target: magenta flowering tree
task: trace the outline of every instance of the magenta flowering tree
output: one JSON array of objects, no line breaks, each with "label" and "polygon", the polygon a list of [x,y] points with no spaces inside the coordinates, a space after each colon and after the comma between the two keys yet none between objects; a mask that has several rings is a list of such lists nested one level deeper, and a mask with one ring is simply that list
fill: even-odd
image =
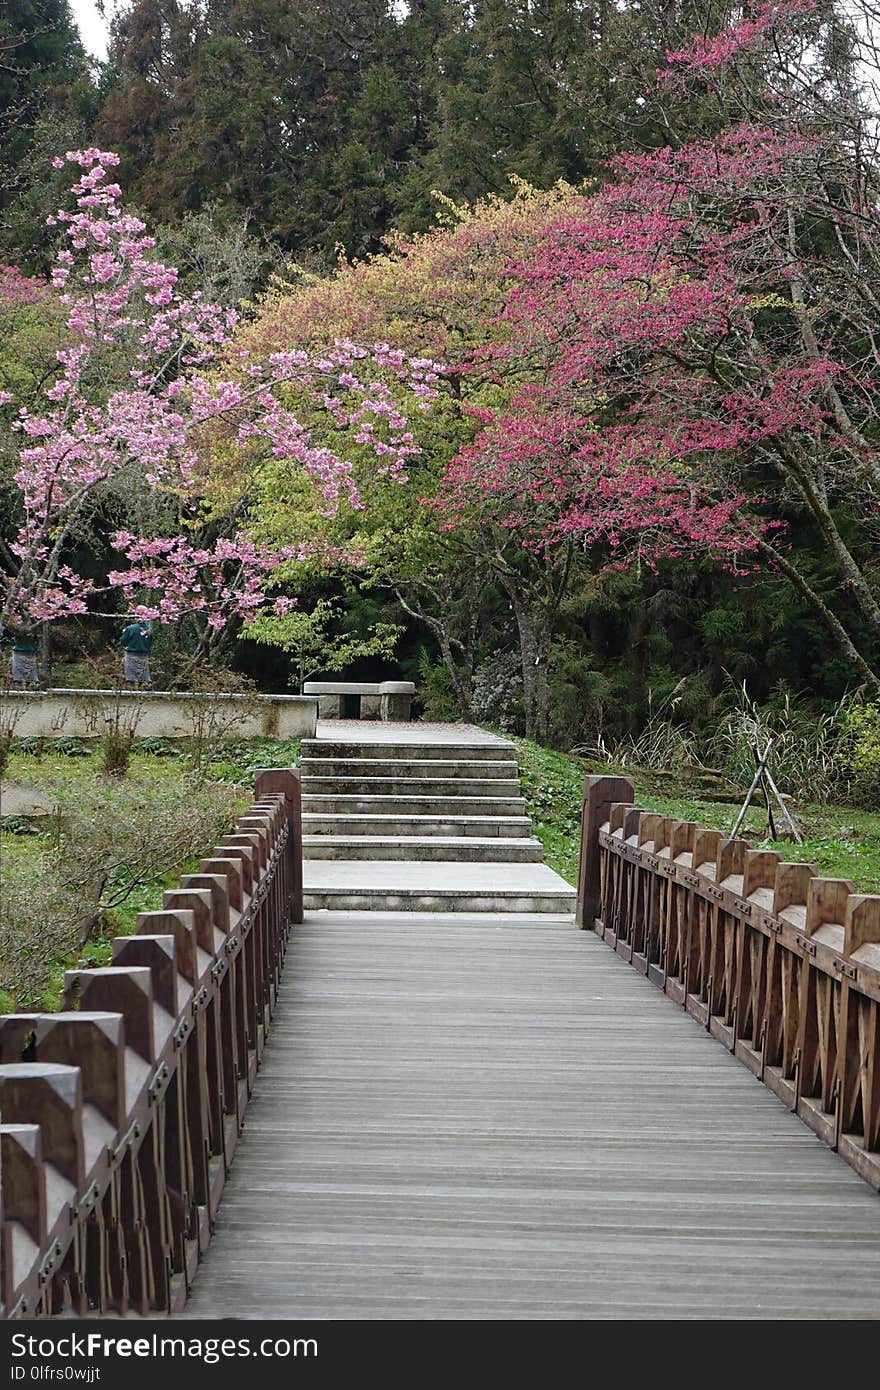
[{"label": "magenta flowering tree", "polygon": [[626,434],[594,429],[583,413],[562,406],[545,392],[527,388],[518,392],[510,406],[496,412],[482,412],[483,428],[473,444],[460,452],[446,469],[440,493],[430,504],[440,516],[441,531],[453,530],[473,512],[518,537],[523,549],[545,556],[573,536],[585,550],[594,548],[607,563],[621,568],[634,564],[654,568],[661,560],[707,555],[733,570],[750,565],[763,524],[740,515],[744,497],[736,494],[718,498],[683,474],[647,458]]},{"label": "magenta flowering tree", "polygon": [[46,284],[36,277],[26,275],[17,267],[0,263],[0,302],[4,305],[24,305],[38,303],[46,293]]},{"label": "magenta flowering tree", "polygon": [[479,411],[482,427],[475,440],[447,465],[437,494],[429,503],[441,529],[476,547],[509,600],[519,636],[526,733],[543,739],[548,728],[550,653],[560,609],[574,586],[608,569],[657,568],[664,560],[713,558],[735,573],[753,566],[761,521],[743,522],[738,494],[716,497],[670,467],[665,467],[595,427],[583,403],[562,402],[559,392],[528,386],[516,392],[508,406],[496,411]]},{"label": "magenta flowering tree", "polygon": [[[107,174],[119,157],[96,149],[69,152],[65,160],[77,169],[72,209],[62,209],[53,220],[62,236],[52,276],[52,292],[64,309],[67,341],[57,352],[57,370],[38,407],[16,401],[13,390],[0,391],[0,401],[22,443],[11,483],[22,521],[6,550],[0,625],[26,631],[36,623],[90,611],[99,590],[119,590],[133,611],[170,621],[198,612],[214,633],[234,619],[248,620],[260,608],[277,567],[292,557],[287,552],[269,553],[240,528],[205,545],[190,539],[205,479],[204,438],[219,427],[236,443],[290,462],[315,482],[330,512],[343,494],[354,507],[359,503],[351,464],[325,443],[321,428],[352,427],[375,456],[377,469],[399,480],[417,446],[384,378],[390,373],[407,384],[415,406],[426,409],[436,393],[437,367],[426,359],[412,359],[381,345],[367,347],[340,341],[318,355],[293,350],[273,353],[263,362],[233,351],[234,376],[219,370],[221,352],[228,366],[235,313],[178,292],[176,271],[154,257],[154,242],[141,221],[122,208],[120,187]],[[172,518],[171,534],[156,534],[155,523],[128,524],[112,537],[120,562],[100,585],[78,570],[71,557],[91,513],[114,490],[127,489],[133,516]]]},{"label": "magenta flowering tree", "polygon": [[[880,689],[880,533],[880,378],[875,281],[880,259],[880,193],[875,135],[867,118],[859,126],[857,92],[845,104],[805,56],[817,35],[816,7],[805,0],[752,8],[730,29],[671,51],[659,87],[717,95],[719,113],[737,111],[715,137],[615,160],[607,186],[560,217],[530,259],[511,268],[512,287],[493,342],[474,361],[481,371],[527,371],[532,383],[515,391],[502,409],[484,415],[478,437],[448,467],[437,503],[449,526],[482,513],[559,574],[569,573],[573,552],[610,566],[658,564],[671,557],[709,557],[735,569],[765,563],[784,575],[820,619],[838,651],[867,686]],[[780,517],[812,530],[838,571],[838,594],[821,593],[790,551]]]}]

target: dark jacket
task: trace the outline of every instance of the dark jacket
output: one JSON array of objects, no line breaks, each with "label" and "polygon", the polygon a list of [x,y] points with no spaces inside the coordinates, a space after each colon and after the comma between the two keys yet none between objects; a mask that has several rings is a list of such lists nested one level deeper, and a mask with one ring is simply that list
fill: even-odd
[{"label": "dark jacket", "polygon": [[123,650],[136,654],[148,654],[152,644],[152,634],[144,629],[140,623],[129,624],[124,630],[120,639]]}]

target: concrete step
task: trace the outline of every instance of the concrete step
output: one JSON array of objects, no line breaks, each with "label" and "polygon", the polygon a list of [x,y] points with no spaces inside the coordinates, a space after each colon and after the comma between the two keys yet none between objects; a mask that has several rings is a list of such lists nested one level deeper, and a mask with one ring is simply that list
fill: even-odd
[{"label": "concrete step", "polygon": [[434,816],[497,818],[521,818],[525,811],[525,800],[520,796],[505,797],[485,796],[426,796],[409,795],[391,796],[314,794],[304,789],[303,798],[303,812],[320,816],[333,815],[357,816],[361,815],[380,816],[389,815],[406,817],[427,815]]},{"label": "concrete step", "polygon": [[461,796],[518,798],[521,789],[519,779],[487,780],[480,778],[423,778],[400,776],[374,777],[360,776],[343,777],[310,775],[303,777],[303,796],[310,798],[319,795],[374,797],[394,797],[398,795],[410,795],[423,800],[433,800],[437,797]]},{"label": "concrete step", "polygon": [[518,765],[515,760],[433,759],[396,758],[390,759],[360,758],[302,757],[300,767],[303,781],[318,777],[394,777],[444,779],[518,780]]},{"label": "concrete step", "polygon": [[307,860],[304,864],[304,903],[306,910],[444,912],[550,913],[572,918],[576,896],[573,889],[545,864],[510,863],[500,875],[497,864],[450,862],[345,861]]},{"label": "concrete step", "polygon": [[396,742],[392,739],[382,742],[350,742],[320,739],[306,739],[301,742],[301,757],[309,758],[397,760],[404,756],[418,760],[451,760],[516,761],[515,745],[503,741],[480,743]]},{"label": "concrete step", "polygon": [[402,836],[418,836],[506,838],[528,837],[531,833],[531,822],[528,816],[475,816],[383,814],[332,814],[304,812],[302,819],[304,833],[313,836],[380,836],[396,838]]},{"label": "concrete step", "polygon": [[533,838],[414,836],[395,837],[311,835],[303,835],[303,859],[404,861],[409,862],[471,862],[487,864],[540,863],[544,857],[541,842]]},{"label": "concrete step", "polygon": [[575,895],[530,892],[522,894],[500,890],[457,894],[408,889],[374,891],[368,888],[360,890],[351,885],[344,889],[314,889],[304,893],[304,910],[309,911],[389,911],[443,913],[483,913],[546,914],[571,918],[575,909]]}]

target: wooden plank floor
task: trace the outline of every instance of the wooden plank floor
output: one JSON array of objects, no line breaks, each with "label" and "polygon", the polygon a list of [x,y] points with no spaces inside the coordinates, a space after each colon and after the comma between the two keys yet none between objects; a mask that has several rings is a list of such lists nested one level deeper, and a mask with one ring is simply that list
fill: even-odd
[{"label": "wooden plank floor", "polygon": [[281,1001],[216,1231],[186,1310],[188,1316],[390,1319],[753,1317],[761,1318],[876,1317],[880,1312],[880,1198],[718,1044],[596,938],[561,922],[316,913],[294,934]]}]

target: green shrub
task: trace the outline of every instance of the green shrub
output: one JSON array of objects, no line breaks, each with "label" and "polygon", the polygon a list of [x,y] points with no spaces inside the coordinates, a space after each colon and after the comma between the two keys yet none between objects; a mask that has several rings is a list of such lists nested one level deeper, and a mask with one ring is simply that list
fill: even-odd
[{"label": "green shrub", "polygon": [[185,750],[176,742],[164,737],[156,736],[135,739],[134,750],[135,752],[159,758],[182,758],[185,754]]},{"label": "green shrub", "polygon": [[0,817],[0,832],[24,837],[39,835],[42,831],[30,818],[16,815]]},{"label": "green shrub", "polygon": [[851,703],[845,710],[842,721],[841,760],[851,779],[853,794],[861,800],[876,802],[880,797],[880,703],[859,704]]},{"label": "green shrub", "polygon": [[52,741],[49,751],[58,753],[68,757],[90,757],[93,751],[88,742],[89,741],[69,736]]},{"label": "green shrub", "polygon": [[101,758],[103,771],[109,776],[124,777],[128,770],[130,764],[134,738],[131,730],[114,729],[110,731],[101,742]]},{"label": "green shrub", "polygon": [[4,854],[0,901],[0,987],[22,1007],[38,1001],[61,965],[73,963],[92,934],[118,923],[114,915],[132,895],[180,866],[192,856],[205,854],[233,822],[238,795],[233,788],[190,780],[174,785],[145,785],[129,780],[94,779],[56,788],[58,810],[41,845],[30,842],[21,846],[22,853]]},{"label": "green shrub", "polygon": [[214,749],[208,771],[212,781],[227,783],[236,786],[252,787],[257,769],[267,767],[296,767],[300,758],[300,740],[255,739],[220,744]]},{"label": "green shrub", "polygon": [[1,778],[7,766],[13,742],[13,733],[8,730],[0,729],[0,776]]},{"label": "green shrub", "polygon": [[419,652],[419,678],[417,687],[416,702],[420,707],[425,719],[434,722],[454,722],[462,717],[451,674],[443,660],[432,660],[424,646]]}]

